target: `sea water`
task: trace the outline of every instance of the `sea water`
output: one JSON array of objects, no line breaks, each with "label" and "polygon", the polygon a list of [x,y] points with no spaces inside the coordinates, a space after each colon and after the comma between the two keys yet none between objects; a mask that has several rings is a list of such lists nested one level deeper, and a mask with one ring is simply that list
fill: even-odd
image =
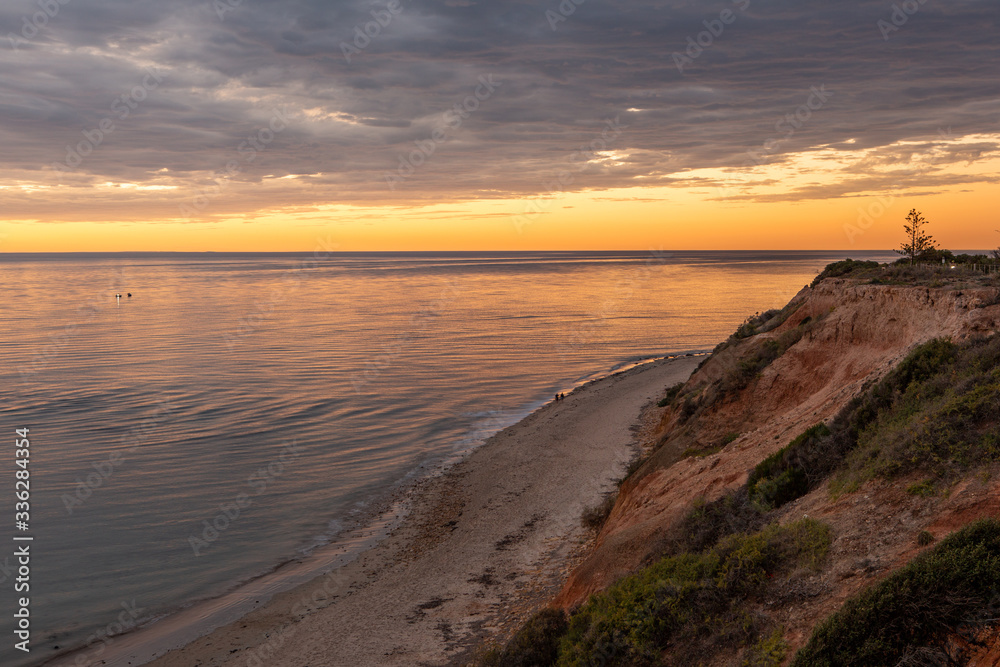
[{"label": "sea water", "polygon": [[[782,306],[840,252],[652,252],[186,254],[0,255],[0,427],[6,440],[0,495],[7,504],[0,546],[0,663],[13,666],[38,664],[63,651],[169,614],[194,601],[213,598],[345,534],[395,489],[456,460],[487,437],[577,384],[641,360],[711,349],[753,312]],[[15,525],[15,430],[30,429],[30,505],[28,526]],[[30,654],[14,649],[17,601],[30,597]],[[16,593],[18,570],[14,537],[30,537],[30,592]],[[855,258],[889,259],[888,253],[854,253]]]}]

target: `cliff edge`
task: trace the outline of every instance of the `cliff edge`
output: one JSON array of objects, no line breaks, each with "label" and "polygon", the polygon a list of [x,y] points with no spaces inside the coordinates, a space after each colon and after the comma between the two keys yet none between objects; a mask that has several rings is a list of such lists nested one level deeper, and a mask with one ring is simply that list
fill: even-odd
[{"label": "cliff edge", "polygon": [[[721,538],[770,526],[798,531],[803,519],[823,526],[822,566],[766,570],[761,586],[739,593],[743,626],[768,629],[774,650],[770,662],[757,659],[771,649],[718,640],[696,661],[705,664],[788,664],[822,622],[851,599],[901,569],[953,532],[986,517],[1000,518],[1000,384],[985,386],[996,379],[994,334],[1000,329],[1000,292],[996,278],[932,271],[912,280],[893,267],[866,267],[863,275],[821,276],[780,311],[752,317],[708,358],[687,382],[666,392],[655,441],[647,443],[648,457],[623,482],[589,557],[573,572],[554,603],[571,614],[569,644],[564,638],[558,664],[577,664],[570,649],[607,631],[595,618],[599,607],[613,603],[589,597],[613,587],[613,596],[633,595],[652,567],[676,554],[707,553],[726,560],[736,547]],[[971,406],[971,434],[954,437],[975,440],[976,454],[940,441],[953,437],[905,420],[926,409],[925,421],[965,423],[954,405]],[[685,653],[671,650],[678,627],[691,628],[691,620],[664,622],[662,606],[655,609],[660,654],[648,657],[648,664],[671,664]],[[996,664],[999,653],[976,645],[963,664]],[[692,548],[692,526],[702,526],[709,514],[723,523],[706,530],[713,535]],[[938,448],[918,455],[893,442],[922,443],[924,428]],[[679,595],[675,578],[652,599]],[[601,658],[612,664],[631,664],[613,651]],[[626,585],[611,586],[632,574]],[[953,632],[951,643],[965,641]]]}]

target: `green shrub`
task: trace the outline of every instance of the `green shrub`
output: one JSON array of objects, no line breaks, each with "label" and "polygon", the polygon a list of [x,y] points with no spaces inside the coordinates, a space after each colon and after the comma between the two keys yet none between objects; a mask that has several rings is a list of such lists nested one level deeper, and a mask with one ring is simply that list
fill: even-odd
[{"label": "green shrub", "polygon": [[813,452],[821,447],[824,439],[832,433],[823,423],[810,428],[792,441],[789,445],[767,458],[752,471],[747,481],[749,498],[765,511],[779,507],[806,494],[811,488],[809,475],[810,471],[805,469],[814,458]]},{"label": "green shrub", "polygon": [[494,644],[490,644],[479,647],[472,662],[478,667],[498,667],[502,648]]},{"label": "green shrub", "polygon": [[917,539],[918,545],[922,546],[926,546],[931,544],[934,540],[933,535],[929,531],[923,530],[918,535]]},{"label": "green shrub", "polygon": [[558,658],[559,644],[568,627],[566,616],[561,609],[545,609],[532,616],[516,633],[491,664],[497,667],[548,667],[554,665]]},{"label": "green shrub", "polygon": [[[935,250],[918,257],[918,264],[910,265],[909,258],[903,258],[891,264],[881,265],[874,262],[864,262],[846,260],[830,264],[812,281],[811,286],[815,288],[824,278],[843,277],[870,284],[940,287],[948,287],[952,289],[961,289],[968,285],[996,285],[998,273],[994,270],[983,271],[985,265],[996,266],[996,260],[982,255],[954,255],[948,250]],[[972,264],[979,264],[979,270],[973,270]],[[943,265],[941,259],[947,260]]]},{"label": "green shrub", "polygon": [[719,388],[720,395],[725,396],[740,391],[748,386],[760,373],[800,340],[804,333],[804,327],[797,327],[782,333],[778,337],[766,340],[752,348],[738,361],[734,370],[730,371],[722,381]]},{"label": "green shrub", "polygon": [[829,527],[811,519],[804,519],[787,527],[774,524],[752,535],[733,535],[724,539],[714,548],[702,554],[688,553],[667,557],[595,595],[570,619],[568,631],[561,643],[558,664],[562,667],[589,665],[598,657],[602,664],[639,666],[660,664],[660,654],[669,646],[682,646],[693,655],[705,644],[748,644],[757,641],[758,628],[746,608],[746,597],[761,591],[777,572],[798,566],[811,566],[824,558],[831,542]]},{"label": "green shrub", "polygon": [[772,309],[765,312],[756,314],[747,318],[740,326],[732,336],[738,340],[751,337],[763,331],[766,325],[768,330],[773,329],[786,319],[788,314],[782,309]]},{"label": "green shrub", "polygon": [[932,480],[926,480],[909,486],[906,490],[908,494],[925,498],[934,496],[936,491]]},{"label": "green shrub", "polygon": [[671,404],[680,392],[684,385],[684,383],[680,382],[667,389],[665,396],[657,403],[658,407],[666,407]]},{"label": "green shrub", "polygon": [[697,398],[692,395],[687,395],[682,403],[678,418],[680,423],[682,424],[688,421],[698,410],[698,405]]},{"label": "green shrub", "polygon": [[[946,651],[957,651],[957,644],[947,642],[950,636],[960,632],[966,641],[975,642],[984,627],[994,621],[1000,587],[1000,521],[984,519],[968,526],[941,541],[937,546],[915,558],[911,563],[848,600],[841,609],[817,627],[807,644],[795,656],[792,667],[822,667],[894,665],[917,649],[929,649],[943,657]],[[959,656],[951,655],[949,664],[964,664]]]},{"label": "green shrub", "polygon": [[840,261],[829,264],[811,283],[811,287],[815,287],[820,282],[826,278],[841,277],[854,274],[855,278],[859,275],[867,275],[879,270],[881,265],[877,262],[873,261],[857,261],[850,259]]},{"label": "green shrub", "polygon": [[750,499],[744,486],[711,502],[697,500],[692,509],[673,529],[665,550],[668,554],[676,554],[688,552],[700,553],[715,546],[720,540],[731,535],[757,532],[764,526],[764,515]]},{"label": "green shrub", "polygon": [[764,636],[748,650],[742,662],[742,667],[780,667],[784,660],[788,650],[788,645],[783,636],[783,628],[776,628],[770,635]]},{"label": "green shrub", "polygon": [[612,511],[617,499],[617,494],[613,493],[605,496],[600,503],[592,507],[586,508],[583,513],[581,519],[581,523],[586,529],[597,530],[601,529]]},{"label": "green shrub", "polygon": [[920,491],[931,492],[935,480],[947,479],[978,465],[989,463],[1000,458],[1000,426],[996,423],[1000,409],[1000,336],[956,345],[946,340],[935,340],[919,347],[880,383],[853,404],[844,426],[851,452],[834,482],[835,491],[853,490],[868,479],[878,476],[890,478],[922,469],[933,476]]},{"label": "green shrub", "polygon": [[826,425],[815,425],[755,468],[748,478],[749,499],[767,511],[802,496],[833,474],[831,489],[836,493],[853,490],[875,475],[890,478],[922,469],[932,477],[907,489],[912,495],[933,496],[940,481],[953,477],[975,466],[1000,460],[1000,335],[987,339],[975,339],[959,345],[939,338],[916,347],[894,370],[853,400]]}]

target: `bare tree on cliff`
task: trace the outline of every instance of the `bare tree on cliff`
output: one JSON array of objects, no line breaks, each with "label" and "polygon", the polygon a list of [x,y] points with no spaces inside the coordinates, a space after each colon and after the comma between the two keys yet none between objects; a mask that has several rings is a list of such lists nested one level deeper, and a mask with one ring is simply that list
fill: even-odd
[{"label": "bare tree on cliff", "polygon": [[909,257],[911,266],[917,257],[926,251],[931,250],[938,245],[934,239],[923,231],[923,227],[927,224],[927,220],[915,209],[911,209],[906,219],[907,223],[903,226],[907,236],[907,241],[902,244],[900,249],[895,250],[898,254]]}]

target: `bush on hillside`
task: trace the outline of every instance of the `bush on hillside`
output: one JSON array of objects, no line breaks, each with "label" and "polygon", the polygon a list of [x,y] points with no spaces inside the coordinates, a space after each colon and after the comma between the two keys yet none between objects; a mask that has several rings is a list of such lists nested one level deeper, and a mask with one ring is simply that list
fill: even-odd
[{"label": "bush on hillside", "polygon": [[854,440],[851,452],[834,481],[835,490],[853,490],[866,480],[878,476],[891,478],[918,470],[927,471],[934,479],[945,480],[976,466],[1000,460],[1000,425],[997,418],[1000,413],[1000,335],[989,339],[977,339],[957,345],[945,340],[933,340],[919,347],[893,372],[855,404],[845,425],[848,436]]},{"label": "bush on hillside", "polygon": [[658,407],[666,407],[672,403],[679,394],[685,383],[680,382],[667,389],[665,395],[658,403]]},{"label": "bush on hillside", "polygon": [[708,503],[702,499],[696,501],[693,508],[672,530],[665,551],[670,554],[689,553],[701,553],[715,546],[721,539],[736,534],[745,534],[759,531],[765,523],[763,512],[749,499],[746,487],[742,487]]},{"label": "bush on hillside", "polygon": [[826,438],[832,433],[823,423],[809,429],[797,437],[787,446],[766,459],[751,472],[747,483],[749,498],[760,508],[765,511],[779,507],[804,495],[811,489],[810,476],[818,481],[813,464],[817,450],[822,449]]},{"label": "bush on hillside", "polygon": [[898,571],[848,600],[841,609],[816,628],[807,644],[795,656],[792,667],[837,667],[848,665],[859,667],[893,665],[918,652],[938,659],[924,664],[965,664],[961,643],[949,641],[954,635],[961,635],[965,642],[976,644],[986,626],[995,624],[1000,594],[1000,521],[985,518],[954,533]]},{"label": "bush on hillside", "polygon": [[546,667],[554,664],[558,658],[559,643],[567,629],[567,620],[564,612],[560,609],[549,608],[534,614],[517,632],[502,650],[496,650],[484,660],[480,662],[481,667]]},{"label": "bush on hillside", "polygon": [[861,274],[873,274],[880,269],[880,263],[873,261],[857,261],[848,258],[844,260],[832,263],[826,266],[822,272],[814,278],[810,287],[815,287],[823,280],[827,278],[843,277],[848,276],[856,277]]},{"label": "bush on hillside", "polygon": [[753,644],[759,639],[762,630],[745,603],[747,597],[763,590],[771,578],[781,571],[797,567],[816,567],[826,556],[831,540],[829,527],[815,520],[805,519],[787,526],[772,525],[755,534],[729,536],[707,553],[670,556],[594,595],[570,620],[568,631],[561,644],[557,666],[574,667],[592,664],[642,666],[660,664],[661,653],[669,646],[678,652],[677,657],[704,656],[705,651],[713,648]]}]

